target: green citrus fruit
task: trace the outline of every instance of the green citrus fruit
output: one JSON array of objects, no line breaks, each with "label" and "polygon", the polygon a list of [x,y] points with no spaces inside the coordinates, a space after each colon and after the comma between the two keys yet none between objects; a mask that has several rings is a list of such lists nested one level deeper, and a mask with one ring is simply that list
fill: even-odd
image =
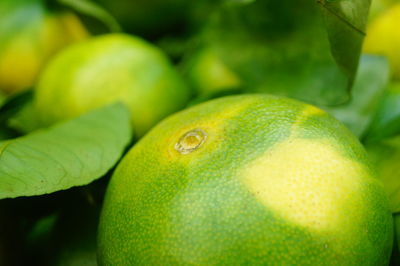
[{"label": "green citrus fruit", "polygon": [[51,12],[47,11],[40,1],[31,1],[27,0],[19,1],[7,1],[2,0],[0,4],[0,13],[2,14],[0,18],[0,90],[9,94],[24,90],[32,86],[45,63],[57,52],[66,46],[72,43],[83,39],[87,37],[88,33],[80,21],[74,14],[67,12]]},{"label": "green citrus fruit", "polygon": [[381,180],[384,185],[386,192],[389,197],[390,206],[393,213],[397,213],[400,212],[400,163],[399,165],[400,157],[400,136],[396,136],[398,137],[394,137],[382,140],[378,142],[367,143],[366,146],[367,150],[372,161],[376,166],[379,180]]},{"label": "green citrus fruit", "polygon": [[103,265],[387,265],[391,251],[393,223],[386,196],[381,183],[375,178],[363,148],[355,137],[341,124],[331,116],[317,108],[294,100],[265,95],[243,95],[221,98],[198,105],[169,117],[159,124],[133,147],[117,168],[108,187],[100,221],[98,241],[99,261]]},{"label": "green citrus fruit", "polygon": [[242,83],[239,77],[230,69],[222,61],[211,49],[202,49],[189,59],[184,68],[187,79],[195,90],[198,96],[201,97],[213,95],[241,87]]},{"label": "green citrus fruit", "polygon": [[40,78],[36,88],[34,103],[41,125],[48,125],[66,119],[75,117],[90,110],[118,100],[123,101],[131,109],[134,127],[138,136],[142,135],[152,126],[167,115],[184,107],[188,101],[190,92],[167,58],[159,49],[139,38],[122,34],[109,34],[91,39],[71,46],[60,53],[48,64]]},{"label": "green citrus fruit", "polygon": [[400,29],[399,31],[400,23],[400,3],[393,6],[375,18],[369,26],[367,31],[367,35],[365,39],[364,46],[364,52],[374,54],[382,55],[387,56],[391,66],[392,74],[395,79],[400,79]]}]

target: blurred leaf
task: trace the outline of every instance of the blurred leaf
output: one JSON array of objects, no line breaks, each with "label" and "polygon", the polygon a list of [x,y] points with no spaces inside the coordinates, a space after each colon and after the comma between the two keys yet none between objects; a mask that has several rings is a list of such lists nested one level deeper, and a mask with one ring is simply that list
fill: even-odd
[{"label": "blurred leaf", "polygon": [[349,87],[351,87],[355,77],[359,60],[368,19],[368,16],[371,0],[317,0],[321,7],[330,43],[331,51],[334,58],[338,65],[348,78],[349,82]]},{"label": "blurred leaf", "polygon": [[116,18],[126,32],[143,37],[148,40],[159,40],[164,37],[179,36],[186,37],[196,31],[203,25],[210,13],[220,5],[223,0],[198,0],[194,1],[182,0],[150,0],[152,1],[138,0],[133,1],[131,0],[95,0]]},{"label": "blurred leaf", "polygon": [[70,121],[56,125],[45,130],[41,130],[20,138],[0,142],[0,198],[12,198],[22,196],[40,195],[70,188],[74,186],[85,185],[102,176],[115,164],[122,154],[132,135],[132,130],[130,126],[130,114],[126,107],[121,104],[115,104],[94,111]]},{"label": "blurred leaf", "polygon": [[8,121],[7,122],[7,126],[24,134],[27,134],[35,130],[40,128],[41,126],[38,120],[36,112],[36,109],[34,108],[33,101],[30,101],[17,112],[14,116],[10,117]]},{"label": "blurred leaf", "polygon": [[[224,6],[213,18],[203,33],[201,45],[213,50],[228,66],[236,72],[243,81],[248,92],[264,92],[292,97],[314,103],[331,105],[346,102],[349,98],[349,90],[353,82],[360,54],[363,35],[361,31],[365,26],[369,1],[358,2],[348,1],[340,1],[340,5],[323,2],[322,6],[316,2],[304,0],[294,2],[287,0],[282,1],[264,0],[239,6],[233,5]],[[349,16],[352,10],[354,17]]]},{"label": "blurred leaf", "polygon": [[223,3],[228,4],[248,4],[253,2],[257,0],[224,0]]},{"label": "blurred leaf", "polygon": [[14,138],[18,136],[15,131],[5,126],[1,125],[0,126],[0,142],[5,140]]},{"label": "blurred leaf", "polygon": [[94,18],[103,23],[112,32],[118,32],[122,31],[121,27],[115,18],[105,9],[96,3],[89,0],[58,0],[61,4],[69,7],[81,14],[89,16]]},{"label": "blurred leaf", "polygon": [[10,127],[8,123],[10,118],[19,112],[32,100],[32,91],[29,90],[27,91],[10,96],[4,99],[2,106],[0,103],[0,141],[3,140],[14,138],[21,135],[14,128]]},{"label": "blurred leaf", "polygon": [[211,93],[202,95],[195,98],[191,101],[188,103],[187,107],[193,106],[216,98],[218,98],[232,95],[243,94],[243,91],[239,88],[231,87],[233,88],[225,88],[224,90],[218,91]]},{"label": "blurred leaf", "polygon": [[377,112],[365,137],[364,140],[366,142],[378,141],[385,138],[394,136],[400,133],[400,82],[393,82],[389,84],[386,94],[381,102]]},{"label": "blurred leaf", "polygon": [[371,159],[375,164],[377,168],[378,177],[383,183],[386,191],[389,198],[390,204],[391,209],[393,213],[400,212],[400,144],[400,136],[382,141],[381,142],[366,144],[366,148]]},{"label": "blurred leaf", "polygon": [[[96,243],[97,227],[101,206],[101,200],[93,198],[92,189],[100,183],[96,182],[84,187],[79,187],[65,191],[64,200],[57,203],[57,209],[50,213],[35,220],[26,234],[26,250],[24,254],[24,265],[65,265],[78,266],[91,265],[96,266]],[[101,199],[105,196],[102,192]],[[90,199],[86,197],[90,195]],[[42,204],[46,204],[45,200]]]},{"label": "blurred leaf", "polygon": [[33,94],[32,90],[28,90],[21,93],[16,94],[5,99],[2,105],[0,105],[0,124],[4,124],[6,120],[7,120],[12,116],[15,114],[25,106],[28,102],[32,100],[33,96]]},{"label": "blurred leaf", "polygon": [[97,227],[100,216],[100,206],[87,206],[80,202],[81,209],[77,210],[73,207],[63,213],[55,229],[53,237],[53,247],[54,251],[52,252],[54,256],[52,265],[63,266],[73,266],[77,265],[84,266],[97,266],[96,246],[97,232]]},{"label": "blurred leaf", "polygon": [[323,107],[325,109],[339,120],[343,122],[356,136],[361,137],[369,126],[383,96],[389,79],[389,65],[387,61],[384,57],[363,55],[360,61],[360,65],[356,79],[353,87],[351,100],[346,104],[334,107]]},{"label": "blurred leaf", "polygon": [[400,214],[395,214],[393,215],[394,221],[394,234],[395,232],[394,238],[394,242],[392,254],[391,261],[390,265],[396,266],[394,265],[400,265],[400,248],[399,250],[400,244]]},{"label": "blurred leaf", "polygon": [[20,220],[15,216],[19,215],[14,211],[16,210],[10,211],[7,202],[3,201],[0,201],[0,261],[0,265],[23,265],[22,262],[21,255],[23,248],[21,244],[23,235],[20,229]]},{"label": "blurred leaf", "polygon": [[32,228],[26,237],[27,239],[28,245],[32,245],[32,243],[39,242],[43,242],[47,240],[50,236],[53,229],[58,218],[59,218],[57,214],[53,213],[49,215],[39,219],[40,220],[35,221]]},{"label": "blurred leaf", "polygon": [[6,100],[6,95],[4,94],[0,91],[0,107],[3,105]]}]

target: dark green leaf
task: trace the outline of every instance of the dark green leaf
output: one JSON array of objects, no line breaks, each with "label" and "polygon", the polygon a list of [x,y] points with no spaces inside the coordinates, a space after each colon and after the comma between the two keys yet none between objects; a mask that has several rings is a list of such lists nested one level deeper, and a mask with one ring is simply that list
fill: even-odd
[{"label": "dark green leaf", "polygon": [[361,57],[359,70],[353,87],[351,100],[346,104],[334,107],[326,107],[324,108],[351,129],[356,136],[361,137],[369,126],[381,100],[382,100],[389,77],[389,66],[387,60],[383,57],[365,55]]},{"label": "dark green leaf", "polygon": [[70,188],[74,186],[85,185],[102,176],[117,162],[131,138],[132,132],[130,125],[130,114],[126,107],[121,104],[115,104],[91,112],[75,119],[56,125],[45,130],[41,130],[26,136],[11,140],[0,142],[0,198],[12,198],[22,196],[40,195]]},{"label": "dark green leaf", "polygon": [[394,221],[394,234],[395,232],[394,239],[393,247],[390,265],[393,266],[400,265],[400,221],[400,214],[395,214],[393,215]]},{"label": "dark green leaf", "polygon": [[116,19],[105,9],[96,3],[89,0],[58,0],[60,3],[73,9],[79,13],[92,17],[98,20],[108,27],[111,32],[120,32],[121,28]]},{"label": "dark green leaf", "polygon": [[8,127],[4,126],[5,125],[0,125],[0,142],[9,139],[14,138],[18,136],[20,135],[18,133]]},{"label": "dark green leaf", "polygon": [[224,0],[223,3],[228,4],[239,4],[243,5],[251,3],[257,0]]},{"label": "dark green leaf", "polygon": [[33,101],[29,101],[26,105],[7,121],[7,126],[15,130],[24,134],[27,134],[35,130],[40,128],[41,126],[37,118],[36,110],[33,105]]},{"label": "dark green leaf", "polygon": [[0,107],[0,125],[5,123],[5,121],[15,114],[25,106],[28,102],[32,100],[33,96],[32,90],[27,90],[27,91],[11,96],[4,100],[3,104]]},{"label": "dark green leaf", "polygon": [[3,105],[6,100],[6,95],[4,94],[0,91],[0,107]]},{"label": "dark green leaf", "polygon": [[54,253],[55,257],[52,265],[61,266],[73,266],[78,265],[93,266],[97,266],[96,253],[96,247],[97,227],[100,216],[100,206],[85,206],[82,202],[80,211],[72,208],[62,214],[62,215],[54,233],[56,241],[53,240],[53,245],[55,248]]},{"label": "dark green leaf", "polygon": [[368,16],[371,0],[317,0],[321,7],[322,12],[326,27],[330,44],[331,51],[333,56],[341,70],[345,73],[349,81],[349,86],[351,86],[356,74],[357,68],[362,47],[363,40],[368,19]]},{"label": "dark green leaf", "polygon": [[367,133],[364,139],[365,142],[377,141],[385,138],[394,136],[400,133],[400,82],[392,82],[388,87],[386,94],[384,98],[380,104],[379,108]]},{"label": "dark green leaf", "polygon": [[[202,45],[213,50],[228,66],[236,72],[243,81],[248,92],[263,92],[293,97],[313,103],[331,105],[346,102],[350,97],[349,90],[353,83],[359,57],[363,35],[360,31],[363,27],[367,17],[364,9],[368,9],[370,1],[365,1],[356,5],[349,1],[341,1],[344,10],[335,5],[325,4],[323,8],[316,2],[307,0],[293,1],[286,0],[282,1],[265,0],[253,2],[242,6],[231,5],[225,6],[215,15],[202,36]],[[349,19],[349,10],[354,11],[355,18]],[[360,5],[361,10],[353,10]],[[344,17],[339,20],[339,15]]]}]

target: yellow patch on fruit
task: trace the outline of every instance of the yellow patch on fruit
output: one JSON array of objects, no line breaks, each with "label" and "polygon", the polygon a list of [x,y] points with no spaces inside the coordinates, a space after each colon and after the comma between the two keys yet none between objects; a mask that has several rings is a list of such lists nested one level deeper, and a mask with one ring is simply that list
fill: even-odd
[{"label": "yellow patch on fruit", "polygon": [[302,123],[311,117],[316,116],[320,116],[326,114],[326,112],[321,109],[316,107],[312,105],[305,105],[305,107],[301,112],[301,113],[298,117],[295,123],[293,123],[291,133],[292,137],[295,137],[298,132],[297,128],[301,127]]},{"label": "yellow patch on fruit", "polygon": [[356,196],[356,191],[360,191],[361,178],[366,176],[364,167],[356,162],[345,158],[327,141],[300,139],[291,138],[286,141],[277,145],[249,165],[243,173],[243,181],[258,200],[268,208],[285,219],[297,225],[321,232],[343,230],[342,226],[348,217],[343,217],[343,207],[351,205],[355,211],[363,207],[363,200]]},{"label": "yellow patch on fruit", "polygon": [[327,113],[321,109],[316,107],[312,105],[306,105],[306,106],[302,112],[302,115],[306,118],[311,117],[309,116],[314,116],[323,115]]}]

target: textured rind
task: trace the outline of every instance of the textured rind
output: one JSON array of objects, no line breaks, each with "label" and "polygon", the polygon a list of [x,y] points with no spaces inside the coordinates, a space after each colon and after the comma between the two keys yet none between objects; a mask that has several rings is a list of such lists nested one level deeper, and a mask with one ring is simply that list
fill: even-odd
[{"label": "textured rind", "polygon": [[132,114],[132,121],[137,134],[140,137],[156,123],[169,114],[179,110],[184,107],[189,99],[190,92],[164,54],[154,46],[139,38],[122,34],[110,34],[91,39],[70,47],[62,52],[49,63],[39,81],[35,96],[35,105],[42,125],[46,126],[53,123],[78,116],[88,111],[118,100],[126,103]]},{"label": "textured rind", "polygon": [[[392,240],[392,220],[386,196],[380,183],[374,178],[363,148],[347,129],[333,118],[319,109],[293,100],[265,95],[243,95],[219,99],[185,110],[166,119],[134,146],[117,168],[108,188],[99,228],[99,265],[320,265],[388,265]],[[196,151],[183,155],[174,149],[174,145],[185,132],[199,127],[208,134],[207,139]],[[293,167],[298,167],[299,173],[318,173],[306,180],[296,180],[295,187],[304,184],[303,190],[297,191],[285,186],[285,180],[279,180],[280,176],[285,177],[285,171],[293,171]],[[315,162],[305,166],[303,158],[314,152],[323,156],[335,155],[331,162],[324,160],[321,164],[337,168],[326,170]],[[262,186],[270,182],[272,177],[277,179],[277,189],[288,195],[272,194],[284,203],[262,194],[269,188],[263,190]],[[304,195],[302,191],[317,195],[337,197],[344,195],[337,204],[325,198],[320,202],[328,202],[334,206],[312,206],[320,203]],[[290,147],[299,143],[316,143],[318,150],[309,145],[302,155],[290,149],[282,153],[281,144]],[[274,171],[262,167],[274,161],[276,152],[283,154],[291,161],[282,161],[272,164]],[[322,186],[306,186],[310,180],[322,182]],[[327,218],[318,218],[315,213],[328,214]],[[327,210],[334,209],[332,222]],[[308,207],[303,215],[301,207]],[[323,187],[324,182],[328,185],[335,187]],[[300,193],[298,198],[289,198]],[[259,186],[251,186],[259,181]]]}]

